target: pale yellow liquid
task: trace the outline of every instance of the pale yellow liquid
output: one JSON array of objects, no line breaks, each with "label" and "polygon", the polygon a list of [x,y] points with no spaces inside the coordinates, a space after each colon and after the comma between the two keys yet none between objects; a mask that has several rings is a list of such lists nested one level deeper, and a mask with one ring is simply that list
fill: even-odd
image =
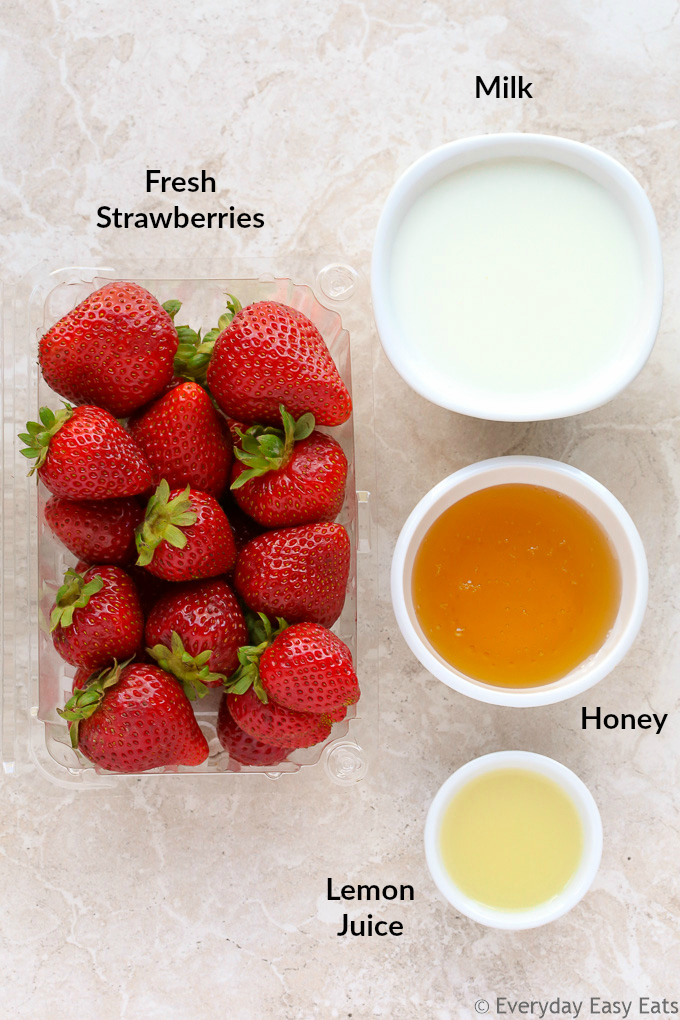
[{"label": "pale yellow liquid", "polygon": [[470,898],[495,909],[518,910],[529,909],[550,900],[561,892],[577,870],[583,851],[583,829],[579,814],[572,800],[556,782],[531,770],[508,768],[488,772],[472,780],[455,795],[446,809],[440,829],[439,846],[443,864],[456,885]]}]

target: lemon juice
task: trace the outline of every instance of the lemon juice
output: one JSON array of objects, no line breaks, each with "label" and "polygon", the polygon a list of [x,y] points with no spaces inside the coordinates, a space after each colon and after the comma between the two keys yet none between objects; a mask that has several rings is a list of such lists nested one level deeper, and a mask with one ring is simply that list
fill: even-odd
[{"label": "lemon juice", "polygon": [[501,768],[481,774],[471,780],[454,795],[444,812],[439,832],[439,847],[442,863],[453,881],[466,896],[486,906],[499,910],[527,910],[550,901],[562,892],[576,872],[583,854],[584,842],[583,827],[579,813],[572,799],[557,782],[539,772],[520,768]]}]

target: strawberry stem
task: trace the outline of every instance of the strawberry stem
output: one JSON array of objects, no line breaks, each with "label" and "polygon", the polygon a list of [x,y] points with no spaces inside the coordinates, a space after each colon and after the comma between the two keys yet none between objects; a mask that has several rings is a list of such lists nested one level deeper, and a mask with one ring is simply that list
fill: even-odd
[{"label": "strawberry stem", "polygon": [[85,687],[76,689],[69,700],[65,703],[64,709],[57,709],[57,713],[63,718],[71,723],[69,730],[72,748],[78,748],[78,730],[80,721],[88,718],[94,714],[99,707],[104,697],[106,690],[118,683],[122,670],[133,660],[131,658],[119,664],[115,659],[113,665],[93,674],[88,680]]},{"label": "strawberry stem", "polygon": [[104,582],[101,576],[97,575],[85,583],[83,575],[70,568],[64,573],[64,582],[57,592],[55,603],[50,619],[50,633],[60,626],[64,628],[71,626],[75,609],[87,607],[90,597],[101,590]]},{"label": "strawberry stem", "polygon": [[186,694],[191,700],[204,697],[208,692],[206,684],[216,681],[224,682],[227,678],[224,674],[210,671],[208,664],[210,658],[213,653],[213,649],[208,649],[195,656],[186,651],[180,636],[177,632],[173,631],[171,635],[171,648],[159,643],[152,648],[146,648],[147,653],[157,661],[160,667],[175,676],[183,686]]},{"label": "strawberry stem", "polygon": [[162,541],[166,541],[175,548],[183,549],[188,541],[182,529],[196,523],[197,515],[193,509],[190,498],[191,490],[189,484],[183,492],[171,499],[168,481],[163,479],[148,502],[145,517],[136,530],[136,545],[138,553],[137,565],[146,566],[152,561],[156,548]]},{"label": "strawberry stem", "polygon": [[40,422],[27,422],[25,433],[20,433],[17,437],[27,446],[19,451],[24,457],[36,460],[28,473],[29,477],[44,464],[47,456],[50,440],[71,417],[73,413],[73,407],[64,401],[64,409],[55,412],[47,407],[41,407],[39,411]]},{"label": "strawberry stem", "polygon": [[207,370],[216,340],[229,325],[242,306],[236,297],[227,293],[227,311],[220,316],[217,327],[212,328],[202,339],[200,333],[187,326],[181,326],[177,327],[179,342],[174,362],[174,372],[176,376],[196,382],[206,389],[206,376]]},{"label": "strawberry stem", "polygon": [[239,665],[236,670],[223,684],[227,693],[242,695],[252,686],[258,698],[264,703],[269,701],[261,681],[259,670],[259,661],[262,654],[289,625],[283,618],[277,617],[277,626],[274,630],[270,621],[264,613],[255,614],[248,612],[246,618],[251,644],[242,646],[238,651]]},{"label": "strawberry stem", "polygon": [[234,446],[234,455],[244,464],[246,469],[242,471],[231,485],[232,490],[238,489],[251,479],[285,467],[292,457],[295,442],[305,439],[312,433],[315,423],[314,415],[309,412],[305,413],[296,421],[282,403],[279,408],[284,429],[269,426],[253,425],[244,432],[236,427],[236,431],[241,441],[241,446]]}]

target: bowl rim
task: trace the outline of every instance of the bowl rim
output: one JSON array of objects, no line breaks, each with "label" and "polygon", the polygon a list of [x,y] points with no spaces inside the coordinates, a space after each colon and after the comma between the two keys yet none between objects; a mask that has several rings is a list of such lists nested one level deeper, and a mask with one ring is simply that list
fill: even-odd
[{"label": "bowl rim", "polygon": [[[471,919],[488,927],[506,930],[521,930],[538,927],[562,917],[582,899],[592,885],[600,865],[603,845],[603,834],[601,816],[593,795],[583,781],[569,768],[553,758],[530,751],[508,750],[489,753],[470,760],[452,773],[439,788],[429,807],[424,828],[424,842],[427,865],[433,880],[440,892],[451,905]],[[570,798],[578,810],[583,828],[583,850],[578,868],[563,890],[549,901],[524,910],[504,910],[488,906],[472,899],[459,888],[446,869],[438,849],[438,838],[443,812],[456,794],[478,776],[506,768],[527,769],[554,780]]]},{"label": "bowl rim", "polygon": [[[628,169],[610,155],[590,145],[557,135],[534,133],[508,132],[472,136],[445,143],[423,154],[402,173],[388,195],[378,220],[371,259],[371,297],[378,336],[388,360],[410,387],[433,404],[482,420],[516,421],[552,420],[589,411],[606,403],[626,388],[642,370],[652,351],[659,329],[663,303],[663,262],[659,230],[651,203],[643,187]],[[631,207],[623,211],[645,241],[637,247],[651,281],[648,293],[642,297],[641,325],[638,330],[636,354],[627,365],[616,358],[597,392],[589,395],[576,387],[562,398],[553,391],[532,395],[530,412],[522,410],[529,400],[526,394],[517,397],[516,407],[497,410],[492,404],[499,397],[490,392],[483,403],[475,393],[466,394],[463,387],[452,396],[444,395],[437,387],[414,375],[412,368],[404,353],[405,347],[393,327],[389,275],[391,237],[418,193],[421,180],[438,166],[442,171],[438,179],[464,166],[502,156],[503,150],[517,149],[518,145],[526,150],[512,156],[550,159],[589,175],[588,168],[598,171],[597,181],[611,192],[616,188],[624,191]],[[477,151],[478,159],[468,159]],[[584,164],[575,167],[570,160]],[[607,185],[600,178],[604,174]]]},{"label": "bowl rim", "polygon": [[[432,487],[415,506],[402,527],[394,549],[391,568],[391,595],[394,614],[400,631],[413,654],[431,674],[452,689],[476,700],[491,704],[522,708],[548,705],[569,699],[588,690],[610,673],[622,660],[637,636],[645,614],[649,585],[647,559],[641,537],[631,517],[617,498],[601,483],[576,467],[548,458],[520,455],[486,459],[459,469]],[[531,474],[547,474],[556,480],[567,479],[595,498],[614,515],[621,528],[634,567],[629,576],[633,598],[628,619],[611,650],[601,661],[589,667],[577,666],[578,674],[569,682],[570,675],[544,685],[525,688],[500,687],[487,684],[466,676],[437,656],[412,623],[406,593],[410,588],[410,577],[406,577],[406,560],[415,540],[416,532],[425,516],[439,501],[470,481],[479,482],[471,492],[497,484],[512,484],[512,480],[503,482],[485,481],[501,468],[516,472],[518,483],[526,483]],[[528,483],[550,488],[550,482],[536,478]],[[458,501],[452,497],[447,507]]]}]

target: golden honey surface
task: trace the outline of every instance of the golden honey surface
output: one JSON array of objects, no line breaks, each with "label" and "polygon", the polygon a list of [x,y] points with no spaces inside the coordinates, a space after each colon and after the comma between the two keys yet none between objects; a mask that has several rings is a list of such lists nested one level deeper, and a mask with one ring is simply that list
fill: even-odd
[{"label": "golden honey surface", "polygon": [[558,680],[601,647],[616,618],[620,600],[621,581],[618,562],[604,530],[591,514],[569,497],[548,488],[526,484],[508,484],[486,487],[455,502],[431,525],[417,551],[411,580],[415,612],[426,638],[445,660],[469,677],[497,686],[530,687]]}]

